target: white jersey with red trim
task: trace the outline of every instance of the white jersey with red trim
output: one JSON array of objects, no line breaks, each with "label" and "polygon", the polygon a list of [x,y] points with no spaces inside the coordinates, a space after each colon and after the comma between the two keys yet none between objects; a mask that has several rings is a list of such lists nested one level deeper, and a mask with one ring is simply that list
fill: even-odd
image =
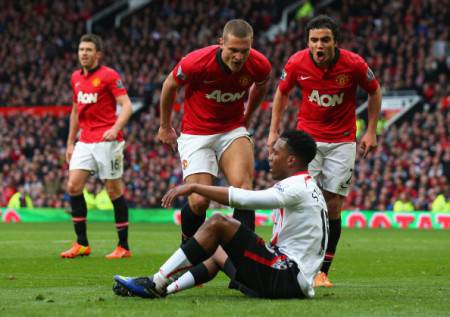
[{"label": "white jersey with red trim", "polygon": [[275,215],[271,245],[277,247],[280,252],[288,256],[288,258],[296,263],[300,271],[297,277],[300,286],[306,297],[314,297],[313,281],[323,261],[328,240],[328,220],[326,203],[320,189],[312,177],[306,172],[300,172],[279,182],[269,189],[258,191],[253,191],[230,187],[229,192],[229,202],[231,207],[248,208],[274,209]]}]

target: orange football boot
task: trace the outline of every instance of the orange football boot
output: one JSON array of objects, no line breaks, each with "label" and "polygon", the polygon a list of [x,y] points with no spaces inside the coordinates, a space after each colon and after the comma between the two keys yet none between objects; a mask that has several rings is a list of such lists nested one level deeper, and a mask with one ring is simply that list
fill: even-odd
[{"label": "orange football boot", "polygon": [[90,255],[91,251],[91,248],[88,246],[84,246],[75,242],[74,242],[72,246],[69,250],[63,252],[59,255],[63,258],[74,258],[78,256],[86,256]]},{"label": "orange football boot", "polygon": [[319,272],[315,277],[314,282],[314,287],[325,287],[329,288],[334,286],[328,278],[327,274],[323,272]]},{"label": "orange football boot", "polygon": [[131,257],[131,252],[128,250],[119,245],[120,246],[117,246],[113,252],[105,256],[108,259],[115,259]]}]

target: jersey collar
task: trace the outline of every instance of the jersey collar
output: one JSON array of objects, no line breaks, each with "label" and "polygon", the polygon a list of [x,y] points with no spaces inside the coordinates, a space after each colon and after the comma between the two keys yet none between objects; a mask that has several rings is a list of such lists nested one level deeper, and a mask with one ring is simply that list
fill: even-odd
[{"label": "jersey collar", "polygon": [[340,55],[340,50],[337,48],[335,48],[335,55],[329,66],[327,68],[323,68],[319,67],[319,65],[314,61],[313,56],[311,52],[311,50],[309,50],[309,55],[311,60],[314,64],[317,67],[321,69],[331,69],[336,63]]},{"label": "jersey collar", "polygon": [[[91,75],[92,74],[98,70],[99,70],[101,66],[100,62],[96,67],[93,68],[88,70],[88,74],[87,76]],[[80,71],[81,75],[84,75],[83,69],[81,67]]]},{"label": "jersey collar", "polygon": [[230,69],[228,67],[223,61],[221,57],[221,54],[222,50],[223,49],[219,48],[216,53],[216,60],[219,65],[220,69],[225,73],[227,74],[231,74],[232,73]]},{"label": "jersey collar", "polygon": [[309,174],[308,170],[302,170],[304,171],[299,171],[293,174],[292,176],[304,175],[308,175]]}]

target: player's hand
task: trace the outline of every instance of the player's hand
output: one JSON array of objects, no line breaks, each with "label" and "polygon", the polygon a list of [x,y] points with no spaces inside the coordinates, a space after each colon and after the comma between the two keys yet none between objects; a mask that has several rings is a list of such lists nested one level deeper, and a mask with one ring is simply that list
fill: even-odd
[{"label": "player's hand", "polygon": [[175,199],[180,196],[186,196],[191,194],[193,190],[193,185],[191,184],[185,184],[173,188],[171,189],[163,196],[161,206],[162,204],[162,207],[166,208],[170,207]]},{"label": "player's hand", "polygon": [[369,153],[375,150],[377,146],[377,138],[375,133],[365,133],[361,140],[360,147],[360,148],[362,152],[362,157],[365,158],[367,157],[368,153]]},{"label": "player's hand", "polygon": [[273,147],[275,143],[279,137],[279,134],[276,132],[270,132],[267,140],[267,144],[269,151],[269,156],[272,153]]},{"label": "player's hand", "polygon": [[166,128],[160,127],[158,131],[158,139],[163,143],[169,145],[174,152],[176,151],[176,145],[177,135],[174,128],[172,127]]},{"label": "player's hand", "polygon": [[70,163],[71,158],[74,150],[74,144],[69,144],[71,145],[67,145],[66,154],[65,153],[66,162],[69,163]]},{"label": "player's hand", "polygon": [[119,131],[114,128],[112,128],[104,132],[102,139],[105,141],[113,141],[117,139],[118,132]]}]

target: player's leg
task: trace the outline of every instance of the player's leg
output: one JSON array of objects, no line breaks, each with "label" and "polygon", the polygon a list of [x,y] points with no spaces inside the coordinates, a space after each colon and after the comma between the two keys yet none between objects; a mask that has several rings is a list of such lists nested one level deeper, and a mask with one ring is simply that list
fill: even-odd
[{"label": "player's leg", "polygon": [[[183,178],[186,183],[198,183],[208,185],[212,185],[214,179],[217,175],[218,171],[217,160],[214,152],[210,147],[211,141],[213,137],[209,136],[181,134],[177,141],[181,162],[183,174]],[[206,215],[206,211],[209,206],[210,201],[204,197],[197,194],[193,194],[188,197],[188,202],[181,208],[181,218],[182,242],[184,242],[195,234],[197,230],[204,222]]]},{"label": "player's leg", "polygon": [[167,295],[178,292],[197,286],[202,285],[208,282],[214,278],[221,269],[225,266],[225,261],[229,259],[226,254],[220,246],[219,246],[213,256],[201,263],[193,267],[188,271],[181,276],[167,287]]},{"label": "player's leg", "polygon": [[97,144],[95,156],[99,167],[99,175],[100,179],[105,180],[105,188],[113,204],[115,220],[115,225],[118,236],[118,244],[114,251],[106,256],[106,258],[110,259],[130,257],[131,254],[128,242],[129,213],[127,203],[124,197],[124,185],[121,178],[123,174],[123,154],[124,142],[102,142]]},{"label": "player's leg", "polygon": [[324,261],[321,270],[323,274],[316,279],[317,286],[324,286],[329,287],[333,285],[328,278],[328,273],[336,252],[341,233],[341,212],[344,200],[350,189],[356,153],[356,143],[341,143],[339,144],[331,144],[324,158],[322,173],[322,187],[328,210],[329,220],[329,226],[330,232]]},{"label": "player's leg", "polygon": [[[253,184],[254,160],[253,145],[246,133],[245,129],[241,128],[245,132],[244,136],[241,130],[237,129],[227,134],[232,136],[223,135],[225,139],[222,143],[226,146],[222,153],[219,156],[219,165],[227,180],[231,186],[247,189],[252,189]],[[254,231],[255,227],[255,210],[235,209],[233,215],[234,218],[238,220],[249,228]]]},{"label": "player's leg", "polygon": [[[117,276],[114,279],[121,287],[126,289],[134,295],[147,298],[162,297],[166,295],[166,287],[170,284],[190,268],[199,264],[210,258],[214,253],[220,244],[226,245],[234,236],[241,226],[240,223],[232,219],[216,214],[205,222],[199,229],[192,239],[190,239],[177,250],[160,268],[152,277],[147,277],[135,279]],[[124,293],[115,287],[114,290],[118,295],[123,295]]]},{"label": "player's leg", "polygon": [[[200,226],[204,223],[206,216],[206,211],[209,206],[210,200],[200,195],[194,193],[189,196],[186,204],[182,207],[181,212],[181,218],[182,240],[183,243],[195,234]],[[185,180],[186,183],[196,183],[208,185],[213,185],[213,175],[206,173],[198,173],[196,174],[192,174],[186,177]]]},{"label": "player's leg", "polygon": [[91,153],[90,145],[80,142],[78,142],[75,147],[70,163],[69,170],[69,176],[67,184],[67,192],[70,197],[71,213],[77,240],[70,249],[61,253],[61,257],[66,258],[73,258],[77,256],[89,255],[91,251],[88,242],[86,225],[87,209],[86,202],[83,195],[83,190],[86,183],[92,170],[96,170],[95,162]]}]

